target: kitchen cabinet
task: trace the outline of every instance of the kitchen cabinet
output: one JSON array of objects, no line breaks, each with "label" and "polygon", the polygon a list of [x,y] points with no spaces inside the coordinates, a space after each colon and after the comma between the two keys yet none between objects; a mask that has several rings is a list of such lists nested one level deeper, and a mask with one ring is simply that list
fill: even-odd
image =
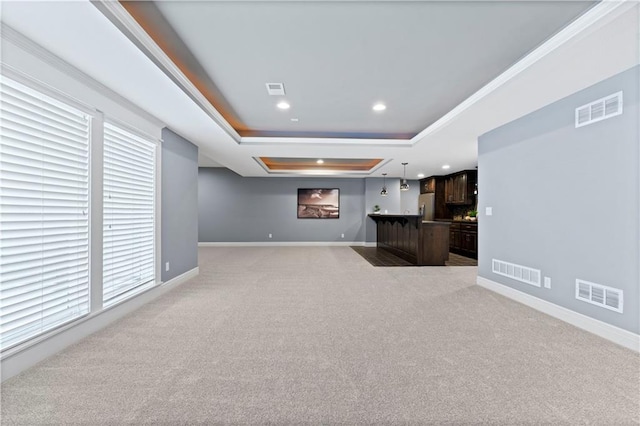
[{"label": "kitchen cabinet", "polygon": [[451,211],[447,207],[445,196],[445,186],[446,176],[432,176],[420,180],[420,194],[427,194],[431,193],[435,195],[433,196],[434,208],[434,219],[450,219],[453,217]]},{"label": "kitchen cabinet", "polygon": [[450,251],[456,250],[460,248],[460,239],[461,233],[459,228],[459,224],[455,223],[452,223],[450,227]]},{"label": "kitchen cabinet", "polygon": [[420,180],[420,192],[421,194],[428,193],[435,193],[436,191],[436,178],[437,177],[433,176],[428,178]]},{"label": "kitchen cabinet", "polygon": [[477,181],[477,171],[469,170],[449,175],[445,179],[445,199],[447,204],[469,205],[474,203],[474,194]]},{"label": "kitchen cabinet", "polygon": [[452,222],[450,226],[450,236],[449,240],[450,244],[450,251],[454,253],[473,258],[477,258],[477,223],[470,223]]}]

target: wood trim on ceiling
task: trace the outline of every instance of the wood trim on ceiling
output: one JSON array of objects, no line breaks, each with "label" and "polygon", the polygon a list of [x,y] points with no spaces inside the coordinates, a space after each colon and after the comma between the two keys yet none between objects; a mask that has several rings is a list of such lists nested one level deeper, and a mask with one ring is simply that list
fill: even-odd
[{"label": "wood trim on ceiling", "polygon": [[271,138],[322,138],[352,140],[376,140],[380,139],[390,142],[404,142],[415,136],[416,132],[377,133],[357,131],[307,131],[263,130],[251,128],[240,117],[238,113],[225,98],[220,90],[208,76],[206,71],[152,1],[118,0],[120,5],[145,32],[185,77],[200,93],[241,138],[247,137],[254,138],[258,137]]},{"label": "wood trim on ceiling", "polygon": [[254,133],[246,124],[242,122],[237,114],[224,98],[218,88],[207,78],[200,77],[206,75],[205,71],[184,43],[152,2],[148,1],[140,1],[120,0],[119,2],[124,8],[187,78],[233,128],[241,137]]},{"label": "wood trim on ceiling", "polygon": [[320,171],[324,170],[329,171],[370,171],[380,163],[383,159],[324,159],[324,164],[317,164],[317,159],[305,158],[283,158],[259,157],[259,160],[271,171],[317,170]]}]

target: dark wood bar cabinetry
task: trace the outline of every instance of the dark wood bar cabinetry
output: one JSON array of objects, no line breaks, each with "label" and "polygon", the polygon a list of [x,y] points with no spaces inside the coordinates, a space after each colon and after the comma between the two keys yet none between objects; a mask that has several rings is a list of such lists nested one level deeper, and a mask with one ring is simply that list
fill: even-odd
[{"label": "dark wood bar cabinetry", "polygon": [[477,170],[465,170],[443,176],[431,176],[420,180],[420,194],[434,193],[434,217],[436,221],[447,221],[450,225],[449,234],[450,252],[477,259],[477,222],[462,219],[477,206]]},{"label": "dark wood bar cabinetry", "polygon": [[445,182],[445,199],[447,204],[453,204],[466,205],[473,204],[475,188],[477,183],[477,171],[467,170],[447,176]]},{"label": "dark wood bar cabinetry", "polygon": [[401,258],[415,265],[424,266],[444,266],[449,256],[449,222],[441,222],[423,221],[421,215],[390,215],[370,214],[369,216],[377,223],[377,247],[384,249]]},{"label": "dark wood bar cabinetry", "polygon": [[478,230],[477,223],[463,222],[457,222],[455,221],[450,224],[449,236],[450,244],[450,251],[458,254],[477,259],[477,234],[478,236],[477,228]]}]

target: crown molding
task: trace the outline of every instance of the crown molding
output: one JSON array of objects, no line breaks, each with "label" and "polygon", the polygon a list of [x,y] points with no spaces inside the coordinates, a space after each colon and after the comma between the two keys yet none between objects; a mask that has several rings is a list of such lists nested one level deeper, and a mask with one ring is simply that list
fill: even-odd
[{"label": "crown molding", "polygon": [[241,138],[236,131],[224,118],[169,57],[156,43],[118,1],[108,0],[91,0],[92,4],[108,19],[150,59],[188,96],[236,142],[240,144]]},{"label": "crown molding", "polygon": [[90,76],[38,44],[3,22],[0,29],[0,34],[2,39],[8,41],[23,50],[94,90],[114,102],[120,105],[154,125],[160,128],[167,126],[164,122],[127,99],[96,80]]},{"label": "crown molding", "polygon": [[409,148],[413,145],[412,140],[400,139],[364,139],[356,138],[352,139],[346,138],[315,138],[293,137],[242,137],[239,143],[243,145],[258,145],[262,146],[273,145],[293,144],[298,145],[304,144],[311,145],[371,145],[394,148],[405,147]]},{"label": "crown molding", "polygon": [[603,0],[590,9],[539,47],[534,50],[450,111],[411,139],[411,145],[415,144],[424,138],[439,131],[468,109],[536,63],[551,53],[576,37],[586,35],[587,30],[594,30],[629,10],[637,4],[637,0]]}]

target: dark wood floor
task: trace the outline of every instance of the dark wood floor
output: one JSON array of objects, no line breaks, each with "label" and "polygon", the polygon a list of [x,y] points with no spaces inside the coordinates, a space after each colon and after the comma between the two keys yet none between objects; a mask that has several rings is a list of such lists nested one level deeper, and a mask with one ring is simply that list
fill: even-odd
[{"label": "dark wood floor", "polygon": [[[352,249],[358,253],[373,266],[391,267],[396,266],[416,266],[403,259],[398,257],[383,249],[379,249],[375,247],[370,247],[352,246]],[[449,253],[449,259],[446,263],[446,266],[477,266],[477,259],[468,258],[454,253]]]}]

